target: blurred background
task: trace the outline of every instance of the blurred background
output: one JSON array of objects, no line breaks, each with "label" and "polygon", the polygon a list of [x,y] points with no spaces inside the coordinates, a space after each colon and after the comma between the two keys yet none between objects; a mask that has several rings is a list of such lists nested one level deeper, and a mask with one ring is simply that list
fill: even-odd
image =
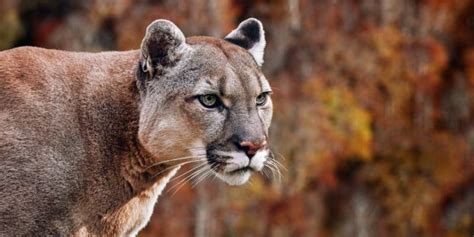
[{"label": "blurred background", "polygon": [[127,50],[138,49],[146,26],[156,18],[172,19],[187,35],[207,35],[223,37],[247,17],[255,17],[261,20],[266,31],[267,45],[263,70],[273,86],[275,110],[271,133],[273,149],[287,170],[282,169],[282,180],[271,174],[254,176],[249,184],[242,187],[231,187],[212,179],[193,187],[189,182],[173,196],[168,192],[161,197],[149,225],[139,236],[420,236],[474,236],[474,0],[206,0],[184,1],[162,0],[61,0],[0,0],[0,50],[25,45],[77,51]]}]

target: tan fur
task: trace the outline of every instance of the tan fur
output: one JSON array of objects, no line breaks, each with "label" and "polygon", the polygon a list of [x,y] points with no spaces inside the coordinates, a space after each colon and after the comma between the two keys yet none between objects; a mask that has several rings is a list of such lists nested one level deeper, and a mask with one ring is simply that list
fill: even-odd
[{"label": "tan fur", "polygon": [[[271,100],[264,106],[255,107],[255,97],[269,90],[269,86],[251,54],[245,49],[223,40],[201,37],[184,38],[181,31],[170,21],[160,20],[150,24],[140,50],[123,52],[79,53],[23,47],[0,52],[0,235],[81,236],[134,236],[146,225],[152,213],[155,202],[169,180],[179,169],[179,162],[172,159],[189,155],[213,165],[209,170],[218,173],[225,169],[225,161],[218,166],[215,159],[220,152],[233,152],[249,169],[260,170],[269,154],[267,146],[263,146],[254,164],[239,144],[252,144],[265,141],[272,114]],[[229,108],[213,109],[205,108],[198,102],[199,88],[219,91]],[[243,178],[230,172],[220,174],[230,184],[241,184],[249,178],[249,170]],[[246,26],[250,30],[263,31],[261,24],[252,19]],[[260,39],[249,38],[251,46]],[[235,34],[242,37],[238,29]]]},{"label": "tan fur", "polygon": [[[20,141],[35,146],[45,140],[53,140],[57,137],[62,137],[67,140],[57,145],[85,157],[80,161],[86,163],[89,170],[73,170],[68,174],[72,177],[84,176],[89,178],[76,184],[81,191],[76,198],[76,204],[64,209],[72,209],[71,226],[55,226],[59,229],[72,231],[79,226],[83,226],[80,232],[98,235],[109,234],[125,234],[142,222],[146,223],[150,210],[145,210],[139,206],[148,207],[147,203],[156,201],[157,194],[155,190],[160,187],[160,178],[148,181],[143,172],[146,166],[152,163],[157,159],[136,144],[138,93],[134,88],[135,84],[134,71],[138,56],[138,51],[93,54],[81,53],[72,53],[28,47],[0,52],[1,98],[2,109],[0,126],[3,137],[1,145],[10,146],[21,156]],[[94,118],[91,112],[96,109],[99,101],[107,101],[107,108],[120,107],[120,111],[115,111],[116,120],[129,125],[112,127],[106,133],[111,136],[123,136],[122,148],[104,148],[105,141],[100,133],[94,130],[107,125],[98,120],[105,118]],[[109,151],[113,156],[107,161],[97,160],[97,155]],[[104,200],[89,199],[102,191]],[[89,216],[88,211],[94,209],[103,216]],[[86,126],[88,120],[96,122],[97,127]],[[19,134],[18,128],[28,129],[28,133]],[[35,157],[30,153],[25,151],[25,159]],[[109,175],[117,180],[103,180],[105,175]],[[67,128],[62,130],[54,128],[63,125]],[[76,148],[69,150],[68,143]],[[2,159],[8,153],[3,150]],[[12,117],[16,118],[15,122],[10,121]],[[69,185],[64,182],[64,189]],[[13,115],[8,118],[6,113]]]}]

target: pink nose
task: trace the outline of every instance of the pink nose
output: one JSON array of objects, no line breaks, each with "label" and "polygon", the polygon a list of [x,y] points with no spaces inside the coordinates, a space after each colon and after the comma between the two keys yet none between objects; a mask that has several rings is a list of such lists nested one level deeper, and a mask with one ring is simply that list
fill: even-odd
[{"label": "pink nose", "polygon": [[262,141],[257,143],[249,141],[244,141],[240,143],[240,145],[245,152],[248,157],[251,158],[255,155],[258,150],[262,148],[266,145],[266,140],[262,140]]}]

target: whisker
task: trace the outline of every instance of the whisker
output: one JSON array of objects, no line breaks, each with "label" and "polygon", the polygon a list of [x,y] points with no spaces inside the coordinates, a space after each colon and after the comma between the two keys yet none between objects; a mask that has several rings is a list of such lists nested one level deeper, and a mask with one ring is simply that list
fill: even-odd
[{"label": "whisker", "polygon": [[268,167],[272,169],[273,172],[277,174],[279,184],[280,182],[281,184],[281,179],[282,175],[278,167],[272,162],[270,161],[272,160],[268,160]]},{"label": "whisker", "polygon": [[278,166],[282,168],[286,171],[288,171],[288,169],[281,163],[277,160],[275,159],[271,159],[271,163],[272,162]]},{"label": "whisker", "polygon": [[179,182],[171,187],[169,190],[170,191],[172,191],[174,188],[175,190],[172,194],[173,197],[186,183],[186,182],[199,175],[203,173],[201,172],[205,172],[207,167],[203,164],[202,166],[201,164],[201,168],[194,172],[184,178]]},{"label": "whisker", "polygon": [[185,172],[184,173],[179,175],[172,178],[171,181],[174,180],[180,179],[179,178],[184,176],[198,169],[203,167],[206,163],[206,162],[203,163],[198,165]]},{"label": "whisker", "polygon": [[177,158],[167,160],[158,162],[150,165],[144,169],[146,170],[159,165],[175,161],[185,160],[188,159],[205,158],[204,154],[202,155],[198,155],[188,156]]},{"label": "whisker", "polygon": [[202,159],[196,160],[188,161],[174,165],[166,168],[167,169],[162,170],[155,174],[154,174],[152,178],[154,178],[158,176],[158,175],[171,169],[175,168],[179,166],[182,166],[187,164],[201,162],[207,159],[203,158]]},{"label": "whisker", "polygon": [[272,176],[272,180],[273,180],[277,179],[275,177],[275,171],[273,167],[268,164],[268,162],[265,162],[264,167],[268,168],[271,172]]},{"label": "whisker", "polygon": [[211,164],[211,165],[208,170],[205,174],[201,176],[203,178],[201,178],[194,183],[192,187],[193,188],[199,183],[203,181],[210,176],[214,174],[213,172],[213,168],[219,165],[218,163],[215,163]]},{"label": "whisker", "polygon": [[212,170],[210,169],[208,170],[204,173],[204,174],[200,176],[196,182],[192,185],[192,188],[195,188],[197,185],[198,184],[204,180],[211,175],[212,175]]},{"label": "whisker", "polygon": [[214,169],[215,168],[220,165],[222,164],[216,163],[212,163],[209,168],[209,173],[215,178],[216,176],[214,172],[215,172]]},{"label": "whisker", "polygon": [[[270,178],[266,172],[265,173],[265,169],[263,169],[259,172],[262,173],[266,178]],[[265,167],[264,166],[264,168],[265,168]]]},{"label": "whisker", "polygon": [[208,172],[212,172],[213,171],[209,168],[211,167],[206,167],[207,169],[206,168],[204,172],[201,172],[201,174],[195,177],[194,178],[193,185],[192,183],[192,188],[194,188],[199,181],[200,180],[204,177],[205,177],[210,173]]},{"label": "whisker", "polygon": [[217,177],[215,174],[212,178],[212,181],[214,181],[218,178]]},{"label": "whisker", "polygon": [[[200,172],[205,165],[206,164],[201,164],[197,166],[188,171],[183,174],[182,174],[175,178],[179,178],[184,176],[184,178],[183,178],[176,183],[176,184],[171,187],[170,187],[169,191],[170,191],[175,188],[175,187],[180,185],[180,184],[184,182],[190,177],[195,174]],[[175,179],[174,177],[173,179]]]},{"label": "whisker", "polygon": [[277,171],[279,180],[279,183],[281,183],[282,175],[279,169],[275,164],[276,163],[273,163],[270,159],[268,165],[273,167]]},{"label": "whisker", "polygon": [[281,89],[277,87],[271,86],[271,89],[274,90],[281,91]]},{"label": "whisker", "polygon": [[279,155],[282,159],[282,160],[286,160],[286,157],[279,152],[276,152],[278,156]]}]

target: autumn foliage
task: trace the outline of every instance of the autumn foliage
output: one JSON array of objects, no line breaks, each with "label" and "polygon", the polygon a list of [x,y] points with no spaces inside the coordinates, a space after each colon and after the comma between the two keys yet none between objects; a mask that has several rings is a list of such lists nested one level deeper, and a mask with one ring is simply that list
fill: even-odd
[{"label": "autumn foliage", "polygon": [[285,167],[281,175],[268,171],[252,178],[251,183],[242,187],[229,187],[216,180],[210,180],[194,187],[189,183],[173,196],[168,192],[161,197],[150,223],[140,236],[472,236],[474,232],[474,1],[470,0],[259,0],[252,1],[236,0],[159,1],[153,0],[80,1],[14,0],[0,0],[0,50],[26,44],[59,49],[89,51],[137,49],[145,28],[153,19],[164,18],[174,21],[188,35],[200,34],[222,37],[246,17],[256,17],[263,21],[268,41],[263,69],[272,84],[275,108],[271,134],[272,146],[279,160]]}]

